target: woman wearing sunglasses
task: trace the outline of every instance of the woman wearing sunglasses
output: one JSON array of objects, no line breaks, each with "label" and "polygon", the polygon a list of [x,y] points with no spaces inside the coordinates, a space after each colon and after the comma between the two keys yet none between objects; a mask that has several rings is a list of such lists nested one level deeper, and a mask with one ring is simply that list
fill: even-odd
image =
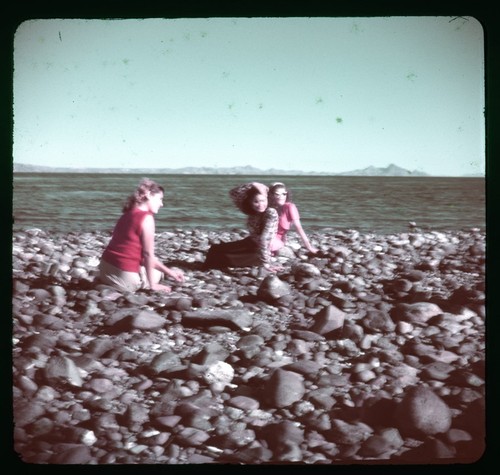
[{"label": "woman wearing sunglasses", "polygon": [[274,255],[285,245],[287,238],[287,234],[293,224],[308,251],[315,255],[319,250],[312,245],[302,227],[298,210],[296,206],[291,200],[291,194],[283,183],[277,182],[271,185],[269,191],[269,204],[278,211],[279,220],[278,225],[278,230],[276,235],[271,242],[271,251]]}]

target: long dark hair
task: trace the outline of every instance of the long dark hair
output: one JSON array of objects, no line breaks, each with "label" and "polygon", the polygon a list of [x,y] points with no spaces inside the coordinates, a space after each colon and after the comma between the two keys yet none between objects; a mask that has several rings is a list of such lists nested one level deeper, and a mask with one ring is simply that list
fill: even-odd
[{"label": "long dark hair", "polygon": [[164,188],[152,180],[147,178],[143,178],[134,192],[127,199],[123,207],[123,213],[146,201],[148,192],[152,194],[164,193]]},{"label": "long dark hair", "polygon": [[250,189],[242,202],[241,206],[241,210],[247,215],[251,215],[260,214],[252,207],[252,202],[257,195],[261,194],[261,191],[253,186]]}]

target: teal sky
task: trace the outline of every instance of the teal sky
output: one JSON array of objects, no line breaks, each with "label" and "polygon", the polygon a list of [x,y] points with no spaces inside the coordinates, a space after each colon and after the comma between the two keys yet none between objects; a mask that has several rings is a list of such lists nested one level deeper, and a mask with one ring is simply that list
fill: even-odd
[{"label": "teal sky", "polygon": [[70,167],[128,167],[243,166],[338,173],[371,166],[386,166],[392,162],[406,169],[424,171],[433,175],[449,176],[485,173],[484,72],[484,42],[482,26],[473,17],[238,18],[83,20],[74,19],[30,20],[19,25],[14,40],[14,129],[13,158],[15,163]]}]

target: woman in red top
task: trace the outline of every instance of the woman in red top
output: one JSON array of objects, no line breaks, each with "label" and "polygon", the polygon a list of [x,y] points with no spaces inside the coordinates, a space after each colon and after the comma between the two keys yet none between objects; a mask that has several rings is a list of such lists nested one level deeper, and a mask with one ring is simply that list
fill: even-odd
[{"label": "woman in red top", "polygon": [[163,205],[164,188],[146,177],[141,182],[133,194],[129,196],[123,208],[123,214],[119,219],[113,231],[112,237],[102,256],[100,267],[99,280],[103,283],[114,287],[120,290],[133,292],[141,288],[170,292],[171,288],[159,283],[165,274],[180,283],[185,279],[182,271],[171,269],[162,264],[155,256],[154,247],[155,224],[154,217]]},{"label": "woman in red top", "polygon": [[276,235],[271,242],[271,250],[274,254],[285,245],[288,232],[293,224],[297,232],[301,238],[304,245],[311,254],[316,254],[319,250],[311,244],[305,232],[302,227],[298,210],[296,206],[291,200],[291,194],[283,183],[277,182],[272,184],[269,190],[269,200],[270,206],[274,207],[278,212],[279,219],[278,226],[278,230]]}]

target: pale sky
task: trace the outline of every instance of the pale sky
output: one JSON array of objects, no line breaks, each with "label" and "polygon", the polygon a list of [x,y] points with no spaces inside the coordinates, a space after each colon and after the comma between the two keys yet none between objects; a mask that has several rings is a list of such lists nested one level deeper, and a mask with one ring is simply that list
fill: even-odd
[{"label": "pale sky", "polygon": [[412,17],[223,18],[88,20],[79,19],[29,20],[19,25],[14,42],[14,163],[67,167],[178,168],[188,166],[226,167],[251,165],[259,168],[339,173],[372,166],[384,167],[393,163],[409,170],[418,170],[434,175],[450,176],[485,173],[485,124],[484,41],[482,25],[473,17]]}]

